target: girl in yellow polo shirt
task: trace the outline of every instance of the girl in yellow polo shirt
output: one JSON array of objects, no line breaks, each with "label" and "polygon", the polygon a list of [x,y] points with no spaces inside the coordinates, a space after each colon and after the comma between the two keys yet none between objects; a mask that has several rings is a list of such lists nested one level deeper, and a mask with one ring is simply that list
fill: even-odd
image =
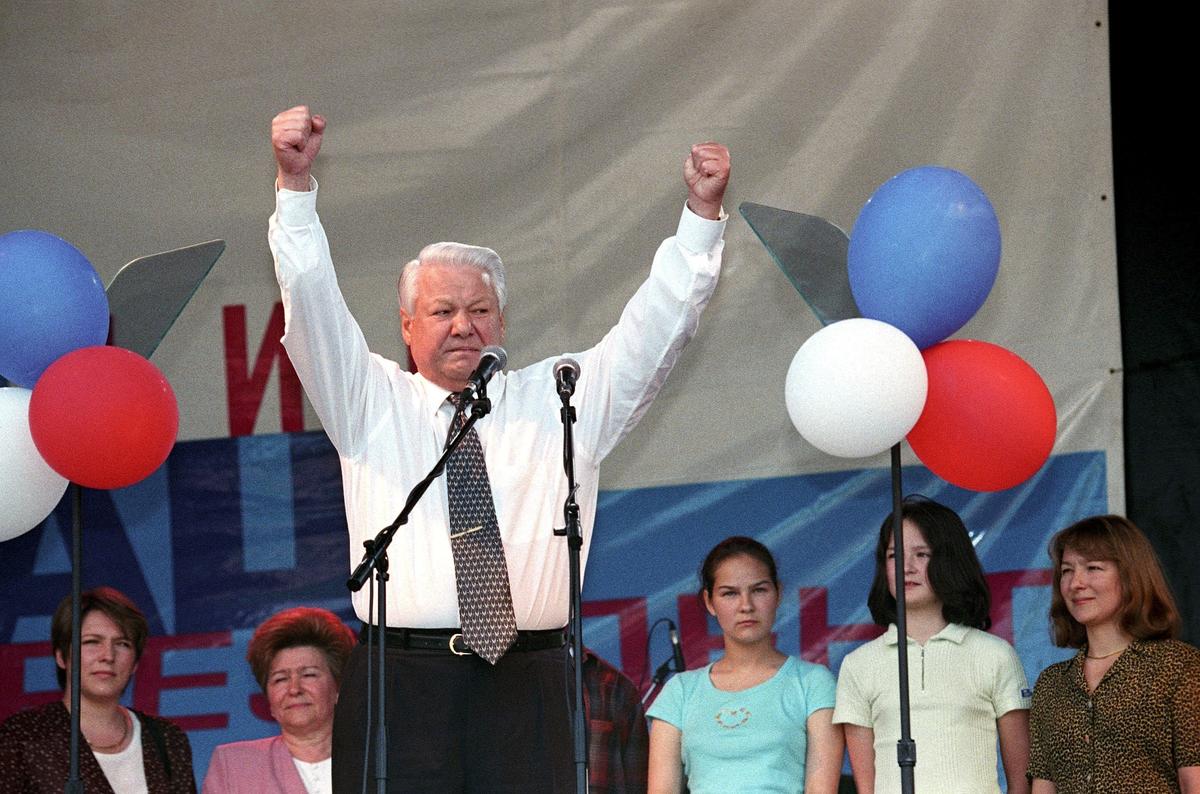
[{"label": "girl in yellow polo shirt", "polygon": [[[989,626],[990,592],[967,530],[955,511],[928,499],[909,496],[902,504],[905,596],[911,730],[918,751],[914,773],[915,791],[963,794],[999,794],[996,749],[998,738],[1009,794],[1027,794],[1029,690],[1019,658],[1009,643],[985,631]],[[842,725],[858,792],[897,792],[901,790],[895,746],[900,737],[894,551],[891,515],[882,523],[876,550],[875,576],[867,601],[875,623],[888,628],[885,634],[848,654],[840,667],[833,722]]]}]

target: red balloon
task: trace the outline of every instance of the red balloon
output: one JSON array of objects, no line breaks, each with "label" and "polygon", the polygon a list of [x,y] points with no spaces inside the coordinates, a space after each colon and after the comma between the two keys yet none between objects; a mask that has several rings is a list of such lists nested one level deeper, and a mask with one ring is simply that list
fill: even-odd
[{"label": "red balloon", "polygon": [[1036,473],[1047,459],[1054,445],[1057,421],[1053,398],[1037,371],[1017,355],[997,345],[974,340],[953,340],[934,345],[923,351],[929,382],[927,399],[922,414],[907,437],[915,453],[932,472],[956,486],[975,491],[996,491],[1016,486]]},{"label": "red balloon", "polygon": [[29,424],[34,443],[47,463],[62,476],[85,487],[103,489],[120,488],[139,482],[160,467],[171,450],[178,431],[178,409],[174,392],[164,375],[145,358],[128,350],[107,346],[93,346],[76,350],[55,360],[38,379],[29,402]]}]

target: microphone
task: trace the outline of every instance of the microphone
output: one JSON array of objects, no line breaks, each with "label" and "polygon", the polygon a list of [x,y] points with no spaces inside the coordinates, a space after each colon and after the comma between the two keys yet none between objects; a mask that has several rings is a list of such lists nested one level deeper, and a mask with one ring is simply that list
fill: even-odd
[{"label": "microphone", "polygon": [[686,667],[676,625],[668,618],[662,618],[668,624],[670,641],[672,648],[672,658],[666,660],[656,668],[648,688],[643,698],[643,704],[649,697],[667,678],[672,672],[677,673],[685,672]]},{"label": "microphone", "polygon": [[581,371],[579,363],[567,356],[558,360],[553,368],[557,391],[561,398],[569,398],[573,393]]},{"label": "microphone", "polygon": [[487,381],[497,372],[503,369],[507,363],[507,354],[502,347],[495,345],[490,345],[483,348],[478,365],[468,378],[471,389],[478,395],[484,391]]},{"label": "microphone", "polygon": [[676,673],[683,673],[686,669],[686,664],[684,659],[679,637],[677,630],[673,622],[668,621],[670,642],[672,646],[673,657]]}]

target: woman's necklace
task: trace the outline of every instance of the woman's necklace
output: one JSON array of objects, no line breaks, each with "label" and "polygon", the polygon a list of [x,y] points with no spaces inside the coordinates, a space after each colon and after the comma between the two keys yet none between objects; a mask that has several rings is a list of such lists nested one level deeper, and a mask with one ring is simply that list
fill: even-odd
[{"label": "woman's necklace", "polygon": [[1129,646],[1127,645],[1109,653],[1101,655],[1084,654],[1086,658],[1092,660],[1103,660],[1114,656],[1124,651]]},{"label": "woman's necklace", "polygon": [[121,715],[122,719],[122,726],[123,730],[120,739],[114,743],[106,745],[98,745],[89,740],[88,744],[91,749],[106,752],[118,748],[125,742],[129,735],[130,725],[128,720],[122,711]]}]

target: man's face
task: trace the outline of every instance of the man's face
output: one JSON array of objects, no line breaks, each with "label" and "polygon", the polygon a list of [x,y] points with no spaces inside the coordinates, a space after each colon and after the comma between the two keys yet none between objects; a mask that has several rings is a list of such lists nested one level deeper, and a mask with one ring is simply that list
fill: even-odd
[{"label": "man's face", "polygon": [[401,309],[401,328],[403,337],[419,372],[432,382],[450,391],[460,391],[466,387],[468,377],[478,364],[482,347],[503,342],[504,322],[494,290],[485,280],[483,272],[473,267],[430,263],[417,271],[412,314]]}]

